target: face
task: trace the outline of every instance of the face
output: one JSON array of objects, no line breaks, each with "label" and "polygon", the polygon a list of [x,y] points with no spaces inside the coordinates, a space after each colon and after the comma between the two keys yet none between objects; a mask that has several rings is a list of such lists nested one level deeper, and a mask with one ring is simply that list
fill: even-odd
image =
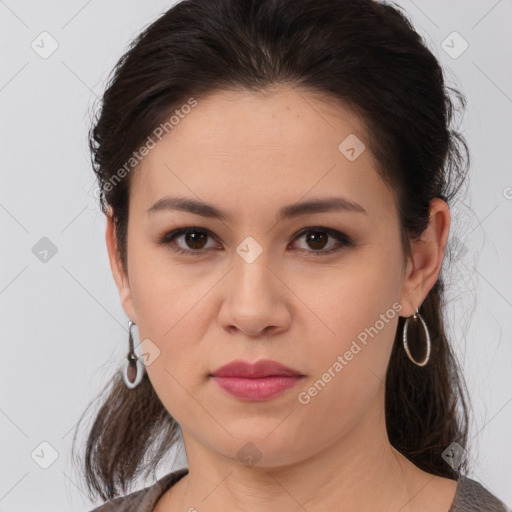
[{"label": "face", "polygon": [[[235,460],[249,441],[257,447],[261,465],[291,464],[327,449],[358,426],[382,415],[383,383],[399,316],[409,316],[416,309],[408,303],[395,197],[376,172],[376,163],[368,147],[363,124],[350,110],[332,106],[306,91],[283,87],[265,95],[246,92],[218,92],[203,99],[153,148],[134,172],[130,198],[128,233],[128,276],[114,270],[126,313],[137,325],[140,336],[152,353],[146,371],[162,403],[181,426],[184,436],[222,457]],[[232,360],[254,361],[272,359],[303,374],[293,387],[269,399],[251,400],[233,396],[218,385],[210,374]],[[223,219],[174,208],[150,208],[164,198],[184,198],[209,204],[224,215]],[[358,207],[295,211],[295,215],[279,217],[283,208],[296,203],[335,198],[345,200]],[[172,235],[181,228],[190,228],[191,233]]]}]

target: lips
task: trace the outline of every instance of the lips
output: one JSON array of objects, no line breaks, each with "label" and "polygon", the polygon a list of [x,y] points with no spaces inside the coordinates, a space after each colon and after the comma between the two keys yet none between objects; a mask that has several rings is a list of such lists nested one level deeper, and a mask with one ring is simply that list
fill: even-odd
[{"label": "lips", "polygon": [[285,366],[275,361],[267,360],[262,360],[255,363],[251,363],[243,361],[234,361],[216,370],[210,376],[215,381],[218,386],[231,395],[243,400],[252,401],[262,401],[269,400],[280,395],[289,389],[293,388],[304,376],[298,371]]},{"label": "lips", "polygon": [[250,378],[255,379],[259,378],[277,376],[298,377],[303,376],[299,371],[292,369],[272,360],[261,360],[255,363],[245,362],[247,361],[237,360],[221,367],[213,372],[212,375],[218,377],[229,377]]}]

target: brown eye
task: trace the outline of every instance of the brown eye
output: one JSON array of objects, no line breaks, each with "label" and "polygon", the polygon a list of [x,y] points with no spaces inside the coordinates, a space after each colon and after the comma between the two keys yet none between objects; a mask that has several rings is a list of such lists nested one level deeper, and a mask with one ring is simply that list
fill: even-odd
[{"label": "brown eye", "polygon": [[[352,246],[354,245],[351,239],[346,235],[330,228],[315,227],[311,227],[305,230],[304,230],[295,237],[295,241],[301,238],[304,238],[306,247],[301,248],[310,255],[317,256],[329,255],[341,250],[345,247]],[[330,238],[337,242],[328,247],[328,242]]]},{"label": "brown eye", "polygon": [[[175,230],[164,235],[160,241],[161,244],[166,245],[171,245],[173,250],[179,253],[184,254],[197,255],[201,254],[212,247],[205,247],[211,235],[207,230],[190,227]],[[181,240],[180,244],[177,243]]]},{"label": "brown eye", "polygon": [[206,243],[208,235],[202,232],[195,231],[191,231],[184,234],[184,240],[186,245],[192,249],[202,249]]},{"label": "brown eye", "polygon": [[328,240],[328,236],[325,232],[313,231],[309,232],[306,238],[307,243],[313,248],[319,250],[323,249]]}]

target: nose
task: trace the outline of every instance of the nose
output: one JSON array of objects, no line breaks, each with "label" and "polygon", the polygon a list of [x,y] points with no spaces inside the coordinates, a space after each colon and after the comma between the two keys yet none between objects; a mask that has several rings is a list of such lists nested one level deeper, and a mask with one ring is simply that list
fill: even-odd
[{"label": "nose", "polygon": [[290,293],[280,277],[278,272],[270,267],[264,251],[256,260],[249,263],[236,254],[234,260],[234,268],[229,272],[224,291],[224,299],[219,314],[220,325],[232,334],[239,331],[250,337],[258,337],[274,335],[289,328],[291,317],[288,301]]}]

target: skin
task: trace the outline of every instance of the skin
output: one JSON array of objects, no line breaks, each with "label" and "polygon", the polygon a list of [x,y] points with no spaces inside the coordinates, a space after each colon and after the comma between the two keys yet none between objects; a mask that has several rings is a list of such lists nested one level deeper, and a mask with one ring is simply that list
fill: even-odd
[{"label": "skin", "polygon": [[[401,304],[400,316],[409,317],[420,306],[439,276],[450,225],[448,204],[437,198],[431,202],[430,224],[423,237],[412,245],[412,257],[404,264],[394,195],[377,173],[377,164],[368,146],[354,162],[346,158],[337,147],[350,134],[367,141],[363,122],[348,109],[331,105],[309,91],[282,86],[264,94],[237,91],[219,92],[198,100],[198,105],[151,150],[134,172],[131,191],[128,230],[128,273],[124,272],[119,260],[112,220],[107,216],[106,240],[111,267],[124,310],[137,325],[141,340],[149,339],[161,352],[147,367],[149,378],[164,406],[181,426],[190,472],[158,500],[155,511],[327,511],[375,511],[448,511],[454,497],[457,482],[425,473],[392,448],[387,437],[384,413],[384,381],[398,320],[397,313],[308,404],[299,403],[298,394],[309,389],[350,347],[353,340],[396,303]],[[271,400],[251,403],[229,395],[207,376],[233,359],[273,359],[302,372],[306,377],[294,388]],[[277,212],[284,204],[335,195],[345,197],[362,205],[368,214],[344,211],[312,213],[277,223]],[[229,221],[205,218],[193,213],[174,210],[145,213],[158,200],[167,195],[188,197],[210,203],[232,215]],[[355,244],[325,257],[312,254],[341,244],[332,236],[315,245],[293,235],[310,226],[332,228],[352,238]],[[165,246],[158,240],[173,229],[191,226],[207,229],[213,234],[196,244],[182,236]],[[249,264],[235,250],[250,235],[263,249],[258,258]],[[255,465],[245,465],[237,454],[250,441],[262,455]],[[171,247],[203,251],[200,256],[177,255]]]}]

